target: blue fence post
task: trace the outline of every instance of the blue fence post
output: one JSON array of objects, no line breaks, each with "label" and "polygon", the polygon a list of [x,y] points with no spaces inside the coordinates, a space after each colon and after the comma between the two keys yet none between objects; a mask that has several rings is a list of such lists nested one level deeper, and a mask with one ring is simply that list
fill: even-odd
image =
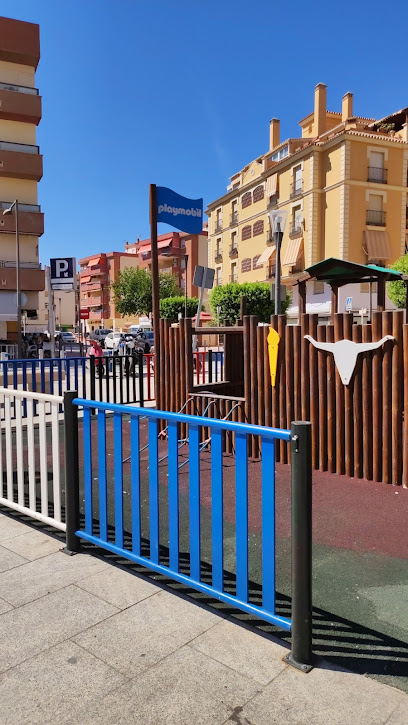
[{"label": "blue fence post", "polygon": [[285,658],[287,662],[298,669],[308,673],[312,668],[312,471],[311,448],[311,423],[304,421],[292,422],[291,429],[291,488],[292,510],[292,621],[291,636],[292,648],[290,654]]},{"label": "blue fence post", "polygon": [[73,555],[80,551],[80,541],[75,532],[80,529],[79,486],[78,430],[78,408],[72,404],[73,399],[77,397],[76,391],[68,391],[64,393],[64,436],[65,478],[65,508],[66,530],[66,545],[63,551],[69,555]]}]

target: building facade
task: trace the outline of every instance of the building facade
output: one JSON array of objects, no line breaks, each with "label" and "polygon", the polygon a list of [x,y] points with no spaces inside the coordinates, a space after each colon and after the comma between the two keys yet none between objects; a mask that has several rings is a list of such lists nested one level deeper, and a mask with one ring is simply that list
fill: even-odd
[{"label": "building facade", "polygon": [[[387,266],[407,251],[407,217],[408,107],[380,120],[355,116],[353,112],[353,96],[349,92],[342,98],[342,112],[329,112],[326,107],[326,85],[318,84],[315,90],[313,111],[299,122],[301,136],[280,141],[280,121],[275,118],[270,121],[269,149],[232,177],[226,194],[208,205],[209,229],[209,264],[216,268],[216,283],[223,284],[233,281],[273,281],[275,276],[276,250],[270,227],[269,212],[274,209],[287,210],[287,222],[282,241],[281,256],[283,283],[291,288],[305,268],[326,258],[335,257],[363,264],[373,263]],[[330,312],[329,294],[324,284],[311,281],[308,285],[308,299],[316,311]],[[367,301],[368,290],[360,286],[353,294],[353,307],[358,308]],[[340,291],[344,298],[351,293],[346,286]],[[291,303],[296,312],[296,293]],[[339,311],[343,310],[340,300]]]},{"label": "building facade", "polygon": [[79,260],[80,270],[80,308],[89,310],[89,318],[85,324],[89,331],[102,327],[111,328],[121,327],[136,322],[135,318],[128,317],[124,318],[117,313],[111,288],[112,283],[117,280],[120,271],[128,267],[139,267],[139,257],[123,252],[110,252],[96,254]]},{"label": "building facade", "polygon": [[[187,290],[187,295],[191,297],[197,297],[200,291],[193,283],[194,271],[196,266],[208,266],[208,234],[205,228],[200,235],[192,235],[182,232],[170,232],[158,236],[158,262],[159,270],[173,274],[178,284],[183,291]],[[126,243],[125,250],[130,254],[136,255],[139,260],[139,266],[151,270],[151,240],[149,238],[132,243]]]},{"label": "building facade", "polygon": [[36,317],[38,309],[38,294],[45,286],[44,272],[39,263],[39,238],[44,232],[44,217],[38,204],[37,187],[43,172],[42,156],[36,143],[36,129],[41,119],[41,98],[35,82],[35,73],[40,57],[39,25],[0,17],[0,339],[17,340],[16,276],[16,222],[15,211],[5,216],[1,213],[18,199],[18,222],[20,246],[20,289],[22,293],[22,312],[29,320]]}]

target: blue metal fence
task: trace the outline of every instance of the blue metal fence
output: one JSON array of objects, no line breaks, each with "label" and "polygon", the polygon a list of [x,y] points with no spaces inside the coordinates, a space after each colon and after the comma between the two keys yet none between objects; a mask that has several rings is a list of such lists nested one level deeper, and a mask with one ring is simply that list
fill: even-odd
[{"label": "blue metal fence", "polygon": [[[84,526],[74,531],[76,536],[196,589],[286,630],[291,630],[291,620],[276,613],[275,602],[275,440],[291,441],[291,431],[179,414],[90,401],[75,397],[72,404],[83,409],[83,436],[85,517]],[[251,435],[260,436],[262,455],[262,606],[249,602],[248,581],[248,445],[247,438]],[[235,443],[236,584],[236,595],[226,592],[224,585],[224,549],[223,538],[224,516],[223,491],[223,436],[227,430],[233,432]],[[201,430],[203,426],[211,435],[211,451],[209,463],[211,470],[212,585],[202,581],[200,519],[200,479],[202,472],[200,457]],[[179,465],[179,427],[182,423],[188,426],[189,530],[190,566],[188,575],[180,571]],[[164,565],[160,559],[159,454],[159,431],[163,425],[166,420],[168,453],[165,464],[168,484],[169,564]],[[130,460],[131,544],[124,534],[124,501],[123,416],[130,417],[129,436]],[[113,414],[113,465],[114,529],[113,536],[108,533],[110,483],[107,474],[108,460],[106,426],[108,412]],[[142,554],[141,535],[141,475],[148,476],[149,504],[149,556]],[[148,458],[145,471],[141,472],[141,418],[147,419],[148,441]],[[96,409],[98,413],[95,434],[91,425],[91,411]],[[96,501],[99,515],[94,519]]]}]

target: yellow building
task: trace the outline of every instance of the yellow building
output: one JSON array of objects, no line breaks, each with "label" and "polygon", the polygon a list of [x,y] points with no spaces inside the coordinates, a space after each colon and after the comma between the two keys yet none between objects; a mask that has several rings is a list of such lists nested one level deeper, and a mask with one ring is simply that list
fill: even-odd
[{"label": "yellow building", "polygon": [[[275,272],[275,248],[270,229],[269,212],[273,209],[286,209],[287,223],[282,242],[281,255],[283,283],[289,286],[294,284],[304,268],[329,257],[337,257],[363,264],[372,263],[388,265],[405,253],[407,219],[408,107],[380,120],[353,116],[353,95],[349,92],[342,98],[342,112],[329,112],[326,107],[326,85],[318,84],[315,90],[313,111],[300,121],[301,137],[280,141],[278,119],[271,119],[268,150],[232,177],[226,194],[208,205],[209,227],[209,265],[216,268],[216,283],[273,280]],[[319,294],[329,298],[323,283],[315,282],[308,291],[314,301],[319,301]],[[361,296],[367,291],[362,287],[353,299],[353,307],[357,309],[364,300]],[[345,287],[342,296],[350,294]]]},{"label": "yellow building", "polygon": [[16,221],[15,210],[6,216],[1,213],[18,199],[18,223],[20,243],[20,289],[23,314],[31,319],[37,315],[38,305],[38,292],[44,289],[44,272],[39,265],[38,241],[44,230],[44,219],[38,204],[37,185],[42,176],[42,157],[36,144],[36,128],[41,118],[41,98],[35,84],[35,73],[40,57],[39,28],[36,24],[0,17],[0,337],[15,341],[17,336],[16,275]]}]

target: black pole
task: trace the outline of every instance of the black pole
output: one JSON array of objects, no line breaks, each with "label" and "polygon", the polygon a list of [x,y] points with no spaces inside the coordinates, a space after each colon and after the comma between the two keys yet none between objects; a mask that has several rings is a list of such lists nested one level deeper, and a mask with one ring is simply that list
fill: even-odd
[{"label": "black pole", "polygon": [[[138,366],[139,388],[139,403],[140,407],[144,407],[144,358],[143,351],[139,349],[138,358]],[[149,362],[146,363],[149,364]]]},{"label": "black pole", "polygon": [[77,391],[68,391],[64,393],[64,452],[65,460],[64,464],[65,472],[65,507],[66,529],[66,547],[62,550],[69,555],[73,555],[79,552],[80,548],[80,541],[75,532],[80,528],[79,493],[79,468],[78,445],[78,409],[72,402],[77,396]]},{"label": "black pole", "polygon": [[[150,184],[149,191],[150,213],[151,241],[151,260],[152,282],[152,303],[153,323],[155,359],[157,363],[155,370],[158,372],[160,357],[160,329],[159,325],[160,309],[159,279],[158,264],[157,235],[157,193],[155,184]],[[159,375],[155,374],[154,379],[156,402],[160,399]]]},{"label": "black pole", "polygon": [[286,659],[288,663],[307,673],[312,667],[312,472],[311,449],[311,423],[304,421],[292,422],[291,429],[291,488],[292,510],[292,649]]}]

